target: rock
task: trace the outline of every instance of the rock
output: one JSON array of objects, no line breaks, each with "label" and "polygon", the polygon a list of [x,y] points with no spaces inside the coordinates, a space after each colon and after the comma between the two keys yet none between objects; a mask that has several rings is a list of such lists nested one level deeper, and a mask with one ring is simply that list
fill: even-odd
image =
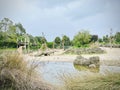
[{"label": "rock", "polygon": [[105,53],[103,52],[105,51],[100,48],[81,48],[77,49],[69,49],[65,51],[65,54],[74,54],[78,55],[85,54],[98,54]]},{"label": "rock", "polygon": [[98,68],[100,64],[100,60],[98,56],[93,56],[95,57],[90,57],[89,60],[90,60],[90,64],[95,64]]},{"label": "rock", "polygon": [[74,64],[77,65],[81,65],[88,66],[90,64],[89,60],[81,56],[79,56],[74,60]]},{"label": "rock", "polygon": [[89,68],[96,68],[96,65],[95,64],[91,64],[90,63]]},{"label": "rock", "polygon": [[81,56],[78,56],[74,61],[73,63],[76,65],[86,66],[91,67],[99,67],[100,63],[99,57],[98,56],[94,57],[89,57],[91,58],[87,59]]}]

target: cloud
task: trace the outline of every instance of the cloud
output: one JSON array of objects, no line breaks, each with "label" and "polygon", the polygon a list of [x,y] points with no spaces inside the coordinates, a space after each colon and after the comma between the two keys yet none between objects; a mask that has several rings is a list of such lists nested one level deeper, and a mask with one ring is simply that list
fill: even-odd
[{"label": "cloud", "polygon": [[38,5],[42,8],[52,8],[65,6],[67,4],[74,1],[79,1],[77,0],[39,0],[39,1]]},{"label": "cloud", "polygon": [[65,34],[71,37],[73,37],[75,33],[76,33],[81,29],[89,29],[92,33],[96,33],[100,35],[104,35],[106,33],[103,33],[108,31],[105,31],[110,29],[108,28],[112,28],[118,31],[120,30],[120,24],[119,26],[120,20],[119,18],[120,14],[120,1],[118,0],[0,0],[0,19],[7,17],[16,22],[21,22],[26,29],[28,33],[29,33],[35,36],[35,35],[39,35],[42,33],[40,32],[45,32],[47,38],[51,40],[56,36],[61,36],[61,34]]},{"label": "cloud", "polygon": [[114,33],[118,31],[120,31],[120,24],[119,26],[120,21],[119,17],[120,15],[118,8],[119,6],[117,2],[115,3],[109,2],[109,7],[107,2],[106,7],[105,9],[104,7],[104,11],[93,15],[94,16],[89,16],[85,18],[82,18],[78,20],[74,21],[74,27],[75,25],[78,29],[81,28],[85,29],[85,28],[89,30],[91,30],[89,31],[93,34],[97,34],[101,37],[104,35],[109,34],[110,29],[112,28],[114,32]]},{"label": "cloud", "polygon": [[66,16],[69,16],[70,19],[75,20],[88,17],[88,16],[92,16],[99,13],[103,12],[105,7],[106,3],[105,1],[101,1],[101,0],[100,1],[92,0],[81,0],[77,1],[73,2],[75,3],[70,3],[68,4],[68,8],[69,12],[66,13]]}]

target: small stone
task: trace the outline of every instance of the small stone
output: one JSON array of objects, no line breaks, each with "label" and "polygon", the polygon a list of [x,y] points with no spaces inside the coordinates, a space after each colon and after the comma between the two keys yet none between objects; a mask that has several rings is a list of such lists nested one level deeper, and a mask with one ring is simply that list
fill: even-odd
[{"label": "small stone", "polygon": [[91,64],[90,63],[89,68],[96,68],[96,65],[95,64]]}]

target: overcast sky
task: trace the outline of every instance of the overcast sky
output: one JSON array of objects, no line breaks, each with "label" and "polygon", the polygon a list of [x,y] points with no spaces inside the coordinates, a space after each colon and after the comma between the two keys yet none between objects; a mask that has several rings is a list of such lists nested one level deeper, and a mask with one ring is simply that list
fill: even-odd
[{"label": "overcast sky", "polygon": [[48,41],[54,40],[53,39],[57,36],[67,35],[72,39],[75,34],[82,29],[89,30],[91,34],[98,34],[100,38],[101,37],[104,35],[108,34],[110,30],[110,28],[112,28],[114,33],[115,32],[120,31],[120,0],[0,0],[0,20],[4,18],[5,17],[10,18],[13,22],[18,23],[18,22],[22,23],[24,27],[28,33],[33,35],[34,36],[41,36],[43,31]]}]

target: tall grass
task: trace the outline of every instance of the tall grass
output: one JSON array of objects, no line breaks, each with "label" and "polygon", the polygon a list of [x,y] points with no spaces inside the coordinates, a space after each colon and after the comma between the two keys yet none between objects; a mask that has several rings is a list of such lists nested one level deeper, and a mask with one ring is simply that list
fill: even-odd
[{"label": "tall grass", "polygon": [[63,75],[62,74],[61,79],[63,82],[63,86],[62,90],[120,90],[120,74],[116,73],[117,74],[109,74],[105,75],[95,74],[89,74],[91,73],[84,75],[80,76],[82,75]]},{"label": "tall grass", "polygon": [[28,63],[24,60],[23,56],[16,52],[15,52],[9,51],[11,52],[5,52],[1,54],[0,55],[0,90],[53,90],[54,88],[49,84],[41,80],[40,77],[36,75],[35,71],[36,65],[28,65]]}]

